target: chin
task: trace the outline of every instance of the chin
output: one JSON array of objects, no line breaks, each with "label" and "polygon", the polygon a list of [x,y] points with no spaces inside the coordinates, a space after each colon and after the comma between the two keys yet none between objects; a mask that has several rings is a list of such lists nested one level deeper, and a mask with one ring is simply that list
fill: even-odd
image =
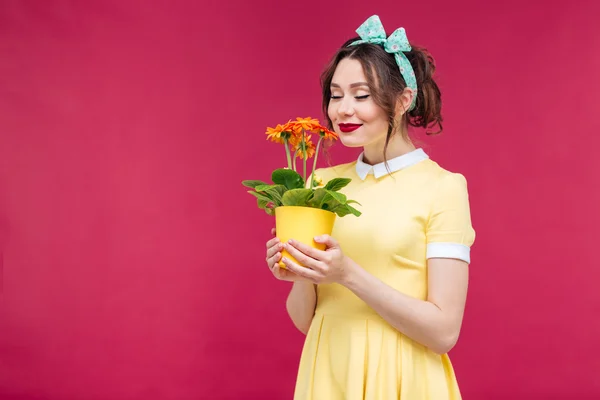
[{"label": "chin", "polygon": [[361,147],[365,145],[365,141],[358,137],[350,134],[346,134],[342,133],[339,136],[341,142],[344,146],[349,147]]}]

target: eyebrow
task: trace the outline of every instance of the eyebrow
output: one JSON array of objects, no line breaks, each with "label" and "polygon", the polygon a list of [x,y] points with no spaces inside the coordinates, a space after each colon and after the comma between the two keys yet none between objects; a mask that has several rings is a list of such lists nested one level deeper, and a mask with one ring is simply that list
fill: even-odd
[{"label": "eyebrow", "polygon": [[[361,86],[369,86],[367,82],[358,82],[350,84],[350,88],[353,88]],[[339,85],[335,83],[331,83],[330,86],[333,87],[340,88],[340,85]]]}]

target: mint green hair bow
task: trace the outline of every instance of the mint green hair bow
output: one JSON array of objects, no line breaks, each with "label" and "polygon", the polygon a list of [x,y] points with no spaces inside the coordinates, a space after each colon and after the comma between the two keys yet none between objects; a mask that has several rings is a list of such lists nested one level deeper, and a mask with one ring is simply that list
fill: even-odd
[{"label": "mint green hair bow", "polygon": [[363,43],[381,44],[386,52],[394,54],[397,63],[401,74],[407,85],[412,91],[412,102],[409,111],[415,107],[417,95],[417,85],[414,71],[410,62],[403,52],[411,51],[411,47],[406,36],[404,28],[398,28],[388,37],[387,37],[383,26],[378,16],[374,15],[366,20],[356,31],[363,40],[357,40],[349,45],[355,45]]}]

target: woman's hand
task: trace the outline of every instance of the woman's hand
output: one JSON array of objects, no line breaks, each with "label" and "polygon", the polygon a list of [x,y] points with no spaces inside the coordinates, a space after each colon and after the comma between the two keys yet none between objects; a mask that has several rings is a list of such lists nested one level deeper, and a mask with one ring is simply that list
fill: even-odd
[{"label": "woman's hand", "polygon": [[[308,281],[308,279],[303,278],[291,271],[280,268],[279,263],[281,259],[282,255],[281,250],[283,249],[283,245],[277,237],[276,237],[268,241],[266,245],[267,248],[266,259],[267,264],[270,270],[276,278],[280,280],[291,281]],[[271,232],[274,236],[276,233],[274,227]]]},{"label": "woman's hand", "polygon": [[343,284],[348,278],[354,262],[344,255],[341,248],[336,240],[328,235],[322,235],[313,239],[318,243],[322,243],[326,245],[326,250],[322,250],[316,249],[294,240],[288,242],[281,245],[299,262],[304,266],[301,266],[284,257],[283,262],[288,270],[292,272],[297,276],[316,284],[329,283],[339,283]]}]

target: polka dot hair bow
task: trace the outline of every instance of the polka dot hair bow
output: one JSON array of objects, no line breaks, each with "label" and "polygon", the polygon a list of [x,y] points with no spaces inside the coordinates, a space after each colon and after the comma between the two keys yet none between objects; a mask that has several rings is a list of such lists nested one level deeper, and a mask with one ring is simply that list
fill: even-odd
[{"label": "polka dot hair bow", "polygon": [[369,43],[382,45],[386,52],[394,54],[395,58],[400,70],[401,74],[407,85],[412,91],[412,102],[409,111],[415,107],[417,95],[417,85],[414,71],[410,62],[403,52],[407,52],[411,51],[411,47],[406,36],[404,28],[398,28],[388,37],[387,37],[383,26],[378,16],[374,15],[366,20],[356,31],[362,40],[355,41],[350,45],[355,45],[363,43]]}]

